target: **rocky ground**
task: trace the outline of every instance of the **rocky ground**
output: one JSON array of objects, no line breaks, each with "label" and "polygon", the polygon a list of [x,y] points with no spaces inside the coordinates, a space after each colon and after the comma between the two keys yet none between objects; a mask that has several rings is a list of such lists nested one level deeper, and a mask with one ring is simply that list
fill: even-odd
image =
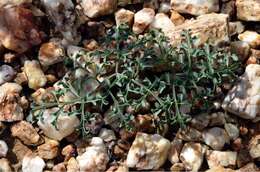
[{"label": "rocky ground", "polygon": [[[170,0],[153,0],[144,2],[136,0],[0,0],[0,154],[0,171],[6,172],[13,171],[33,172],[50,171],[85,171],[89,172],[108,171],[123,172],[139,170],[156,171],[196,171],[219,172],[253,172],[260,171],[260,33],[260,0]],[[45,110],[42,115],[42,119],[35,123],[31,122],[29,113],[33,102],[41,103],[41,99],[48,99],[47,91],[58,87],[55,83],[63,77],[68,71],[64,64],[66,56],[73,55],[76,50],[84,48],[87,52],[96,49],[99,45],[96,39],[106,35],[108,29],[123,23],[129,25],[133,32],[140,35],[152,28],[161,29],[169,39],[172,46],[178,46],[182,40],[181,33],[184,29],[190,30],[192,36],[197,36],[196,47],[208,43],[217,46],[225,46],[238,56],[245,69],[235,84],[226,86],[228,91],[223,100],[216,103],[214,112],[195,114],[186,127],[173,130],[169,129],[159,135],[154,132],[144,132],[149,130],[151,118],[146,113],[137,117],[142,130],[134,132],[121,128],[116,130],[104,121],[103,114],[90,124],[95,132],[89,139],[82,138],[75,129],[82,123],[77,116],[62,115],[57,117],[55,127],[52,123],[53,119],[51,115],[57,107]]]}]

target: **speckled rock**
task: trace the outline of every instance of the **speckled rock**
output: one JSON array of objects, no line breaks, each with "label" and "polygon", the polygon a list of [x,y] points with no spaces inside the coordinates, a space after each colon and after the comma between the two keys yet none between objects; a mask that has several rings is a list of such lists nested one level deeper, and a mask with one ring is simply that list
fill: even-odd
[{"label": "speckled rock", "polygon": [[227,151],[214,151],[208,150],[206,154],[206,158],[208,163],[209,168],[211,168],[219,166],[227,167],[228,166],[236,165],[237,156],[237,152]]},{"label": "speckled rock", "polygon": [[171,7],[170,2],[162,2],[161,1],[160,6],[158,11],[161,13],[169,13],[171,9]]},{"label": "speckled rock", "polygon": [[73,0],[41,0],[41,4],[45,9],[46,13],[51,21],[55,24],[55,30],[56,30],[61,33],[63,37],[62,44],[65,45],[77,44],[80,41],[81,37],[79,33],[78,35],[77,28],[78,30],[78,25],[76,21],[76,10],[72,1]]},{"label": "speckled rock", "polygon": [[159,29],[160,29],[165,33],[166,33],[170,30],[174,28],[174,25],[170,19],[166,14],[162,13],[157,13],[155,16],[155,17],[153,21],[150,26],[150,28]]},{"label": "speckled rock", "polygon": [[222,1],[221,10],[220,8],[220,13],[227,14],[228,14],[231,19],[236,15],[236,11],[235,0],[229,0],[231,1],[223,2]]},{"label": "speckled rock", "polygon": [[201,131],[202,130],[208,126],[210,121],[209,116],[210,115],[206,113],[202,113],[202,114],[195,115],[191,120],[191,127],[195,128],[196,129]]},{"label": "speckled rock", "polygon": [[250,141],[249,146],[249,152],[251,157],[255,159],[255,158],[259,158],[260,156],[260,135],[258,135],[254,136]]},{"label": "speckled rock", "polygon": [[246,31],[238,35],[238,39],[242,41],[247,42],[251,47],[252,48],[256,48],[260,46],[260,34],[256,33],[258,32],[252,31]]},{"label": "speckled rock", "polygon": [[116,25],[119,26],[121,24],[126,24],[131,27],[132,23],[133,25],[134,16],[134,12],[131,11],[123,8],[119,10],[115,13],[115,17]]},{"label": "speckled rock", "polygon": [[67,163],[67,167],[66,165],[67,172],[74,172],[79,171],[79,166],[77,161],[73,156],[72,159],[71,157]]},{"label": "speckled rock", "polygon": [[55,167],[52,168],[52,172],[67,172],[65,165],[65,164],[66,163],[63,162],[59,163],[53,166]]},{"label": "speckled rock", "polygon": [[33,154],[28,154],[23,158],[22,165],[22,172],[43,172],[43,170],[46,164],[45,164],[44,160],[40,158],[40,157]]},{"label": "speckled rock", "polygon": [[180,0],[171,0],[171,5],[173,9],[181,13],[186,13],[194,15],[200,15],[209,13],[214,12],[218,12],[219,10],[219,1],[217,0]]},{"label": "speckled rock", "polygon": [[239,130],[237,126],[231,123],[226,123],[224,126],[225,129],[228,135],[231,140],[234,140],[239,137]]},{"label": "speckled rock", "polygon": [[202,139],[202,132],[194,128],[187,126],[189,127],[184,128],[180,128],[177,133],[176,136],[176,138],[180,139],[184,141],[201,141]]},{"label": "speckled rock", "polygon": [[174,25],[177,26],[183,24],[185,22],[185,18],[180,14],[176,11],[174,9],[173,11],[172,9],[170,18]]},{"label": "speckled rock", "polygon": [[41,130],[43,130],[44,134],[50,138],[54,139],[55,140],[60,140],[69,135],[74,131],[79,124],[79,119],[75,116],[69,116],[65,114],[62,114],[58,117],[56,125],[57,129],[52,123],[53,119],[56,118],[51,114],[54,112],[58,110],[58,108],[51,108],[53,109],[48,109],[44,111],[43,116],[43,120],[39,120],[38,123],[37,123]]},{"label": "speckled rock", "polygon": [[96,172],[100,172],[104,171],[109,160],[108,153],[107,155],[107,150],[104,144],[102,139],[98,137],[94,137],[91,139],[90,146],[86,148],[85,152],[81,155],[80,155],[76,158],[78,162],[80,170],[81,171]]},{"label": "speckled rock", "polygon": [[143,32],[152,22],[154,18],[155,14],[155,11],[153,9],[149,8],[143,8],[143,9],[139,11],[134,15],[134,19],[133,32],[137,34],[139,34]]},{"label": "speckled rock", "polygon": [[16,73],[15,71],[11,66],[7,65],[4,65],[0,66],[0,85],[1,85],[12,80],[14,77]]},{"label": "speckled rock", "polygon": [[260,65],[256,64],[251,64],[246,67],[245,73],[244,73],[240,78],[238,82],[229,92],[225,98],[223,102],[222,107],[226,110],[242,118],[247,119],[251,119],[255,121],[256,121],[260,120],[260,69]]},{"label": "speckled rock", "polygon": [[229,22],[229,32],[230,36],[236,35],[241,33],[245,30],[245,26],[242,22],[238,21],[234,22]]},{"label": "speckled rock", "polygon": [[22,53],[26,51],[36,45],[40,44],[42,40],[42,32],[40,32],[38,26],[34,24],[36,23],[35,18],[31,10],[22,6],[8,6],[10,7],[2,8],[0,10],[0,41],[5,48],[12,50],[19,53]]},{"label": "speckled rock", "polygon": [[211,14],[207,14],[199,16],[196,20],[191,20],[187,21],[184,23],[175,27],[172,31],[166,34],[170,39],[170,41],[173,46],[179,45],[181,41],[182,42],[183,38],[180,34],[185,30],[190,30],[192,36],[197,36],[198,39],[196,40],[195,45],[198,46],[208,42],[214,45],[219,45],[217,44],[225,43],[230,41],[229,35],[228,22],[228,15],[224,14],[217,14],[213,13]]},{"label": "speckled rock", "polygon": [[8,151],[8,147],[5,141],[1,140],[0,141],[0,158],[5,157]]},{"label": "speckled rock", "polygon": [[237,17],[241,20],[250,21],[260,21],[260,1],[256,0],[236,0],[237,13]]},{"label": "speckled rock", "polygon": [[58,148],[59,144],[60,143],[55,140],[47,139],[46,137],[45,142],[45,143],[37,147],[37,151],[39,156],[44,159],[51,159],[55,158],[58,154],[59,146]]},{"label": "speckled rock", "polygon": [[37,144],[39,142],[40,138],[39,134],[37,132],[33,126],[28,122],[24,121],[21,121],[15,124],[11,127],[12,136],[15,137],[19,138],[24,144],[29,145]]},{"label": "speckled rock", "polygon": [[3,7],[7,5],[19,5],[27,3],[31,3],[33,1],[31,0],[1,0],[0,3],[0,7]]},{"label": "speckled rock", "polygon": [[149,170],[156,169],[160,168],[164,163],[166,161],[168,152],[170,147],[170,141],[157,134],[151,135],[143,133],[137,133],[136,137],[128,153],[126,162],[128,167],[132,168],[136,168],[141,170],[145,170],[145,169]]},{"label": "speckled rock", "polygon": [[41,65],[45,66],[49,66],[62,61],[63,60],[65,56],[65,52],[63,47],[59,41],[52,41],[42,44],[39,50],[39,55],[38,57],[41,64]]},{"label": "speckled rock", "polygon": [[230,43],[231,51],[233,53],[237,55],[241,61],[243,61],[247,59],[249,55],[250,51],[250,47],[248,43],[243,41],[235,41]]},{"label": "speckled rock", "polygon": [[183,146],[183,144],[182,140],[176,138],[171,142],[171,146],[170,149],[168,153],[168,159],[172,164],[177,163],[180,161],[179,158],[179,156]]},{"label": "speckled rock", "polygon": [[182,161],[184,165],[187,170],[195,172],[199,170],[203,162],[204,156],[205,151],[206,153],[207,148],[199,143],[190,142],[185,144],[184,145],[181,152],[180,156],[180,160]]},{"label": "speckled rock", "polygon": [[84,14],[89,17],[92,18],[98,17],[113,13],[115,10],[117,6],[117,1],[115,0],[81,0],[81,5],[84,11]]},{"label": "speckled rock", "polygon": [[117,139],[116,138],[114,131],[109,129],[104,128],[103,127],[99,133],[99,137],[103,139],[105,142],[109,142]]},{"label": "speckled rock", "polygon": [[19,104],[20,97],[19,95],[22,89],[23,88],[19,85],[15,83],[6,83],[0,86],[1,93],[0,91],[0,121],[7,122],[19,121],[23,119],[24,116],[22,107],[20,103]]},{"label": "speckled rock", "polygon": [[203,137],[203,141],[209,146],[215,150],[220,150],[224,147],[225,143],[229,143],[229,137],[227,133],[224,129],[218,127],[214,127],[204,131],[202,135]]},{"label": "speckled rock", "polygon": [[24,71],[28,79],[28,84],[29,88],[36,90],[39,88],[43,87],[47,83],[47,79],[44,74],[42,70],[38,61],[34,60],[31,61],[27,60],[24,65]]},{"label": "speckled rock", "polygon": [[30,154],[32,153],[32,150],[30,149],[25,145],[18,139],[15,139],[14,142],[13,149],[12,147],[12,152],[16,155],[17,159],[17,160],[21,162],[22,161],[24,157],[27,153]]},{"label": "speckled rock", "polygon": [[237,170],[235,171],[238,172],[259,172],[260,169],[252,162],[250,163],[249,163]]},{"label": "speckled rock", "polygon": [[174,163],[171,167],[171,169],[170,167],[171,172],[181,172],[185,171],[185,167],[183,163]]},{"label": "speckled rock", "polygon": [[249,57],[246,62],[247,65],[252,64],[260,64],[260,50],[252,49],[251,48],[251,53]]}]

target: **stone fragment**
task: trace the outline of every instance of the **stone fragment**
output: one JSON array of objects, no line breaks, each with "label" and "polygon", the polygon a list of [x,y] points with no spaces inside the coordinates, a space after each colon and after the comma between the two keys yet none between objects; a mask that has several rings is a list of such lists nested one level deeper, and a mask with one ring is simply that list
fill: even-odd
[{"label": "stone fragment", "polygon": [[12,151],[16,156],[18,160],[18,161],[22,161],[22,160],[27,153],[29,153],[29,154],[33,152],[19,140],[17,139],[14,140],[14,145],[12,149]]},{"label": "stone fragment", "polygon": [[118,26],[122,24],[126,24],[131,27],[133,23],[134,17],[134,12],[131,11],[123,8],[119,10],[115,13],[115,17],[116,25]]},{"label": "stone fragment", "polygon": [[209,146],[215,150],[220,150],[224,147],[225,143],[229,143],[229,137],[227,133],[224,129],[218,127],[214,127],[204,131],[202,135],[203,139],[204,142]]},{"label": "stone fragment", "polygon": [[168,151],[170,147],[170,143],[168,140],[157,134],[151,135],[143,133],[137,133],[136,137],[128,153],[126,163],[129,168],[136,168],[142,170],[148,169],[146,170],[158,169],[163,165],[167,158]]},{"label": "stone fragment", "polygon": [[73,145],[72,146],[71,144],[66,146],[62,149],[61,153],[64,157],[65,155],[64,161],[68,161],[76,152],[76,150]]},{"label": "stone fragment", "polygon": [[56,30],[61,33],[64,39],[62,40],[62,44],[68,46],[66,45],[76,44],[80,41],[81,37],[80,34],[78,34],[77,30],[79,26],[78,26],[77,22],[80,23],[79,21],[76,21],[77,17],[76,16],[76,10],[72,1],[73,0],[41,0],[42,4],[42,5],[45,9],[47,14],[52,22],[55,24],[55,30]]},{"label": "stone fragment", "polygon": [[3,172],[12,172],[12,170],[10,164],[8,160],[4,158],[1,158],[0,161],[0,171]]},{"label": "stone fragment", "polygon": [[65,56],[65,52],[63,48],[63,47],[59,41],[52,41],[45,43],[41,45],[39,52],[39,56],[38,57],[40,62],[42,66],[49,66],[62,61],[63,60]]},{"label": "stone fragment", "polygon": [[239,130],[237,126],[231,123],[226,123],[224,126],[225,129],[228,135],[231,140],[234,140],[239,137]]},{"label": "stone fragment", "polygon": [[27,85],[28,83],[28,79],[25,73],[26,72],[19,72],[21,73],[17,73],[16,78],[15,76],[14,82],[20,85]]},{"label": "stone fragment", "polygon": [[91,139],[90,146],[86,148],[85,152],[81,155],[80,155],[76,158],[78,162],[80,171],[97,172],[99,172],[104,171],[109,160],[108,153],[107,155],[107,150],[104,144],[102,139],[98,137],[94,137]]},{"label": "stone fragment", "polygon": [[117,7],[117,1],[115,0],[82,0],[81,5],[84,11],[84,14],[89,17],[92,18],[98,17],[110,14],[114,12]]},{"label": "stone fragment", "polygon": [[242,41],[247,42],[251,47],[252,48],[256,48],[260,46],[260,34],[256,33],[258,32],[252,31],[246,31],[238,35],[238,39]]},{"label": "stone fragment", "polygon": [[209,114],[205,113],[201,113],[203,114],[199,114],[193,117],[190,123],[191,123],[191,127],[192,127],[198,130],[202,130],[208,126],[210,121],[209,116]]},{"label": "stone fragment", "polygon": [[176,138],[180,139],[184,141],[201,141],[202,139],[202,133],[200,131],[188,126],[185,128],[180,128],[177,133],[176,136]]},{"label": "stone fragment", "polygon": [[150,0],[148,1],[144,1],[143,6],[143,8],[151,8],[155,10],[158,10],[159,9],[159,5],[160,5],[158,0]]},{"label": "stone fragment", "polygon": [[153,21],[150,25],[150,28],[159,29],[160,29],[165,33],[166,33],[173,28],[174,28],[174,25],[170,19],[166,14],[162,13],[157,13]]},{"label": "stone fragment", "polygon": [[236,12],[235,0],[229,0],[231,1],[224,2],[222,3],[220,12],[224,14],[228,14],[230,18],[233,18],[235,16]]},{"label": "stone fragment", "polygon": [[249,55],[250,51],[250,47],[248,43],[247,42],[239,41],[235,41],[230,43],[231,52],[237,55],[241,61],[243,61],[247,59]]},{"label": "stone fragment", "polygon": [[67,172],[75,172],[79,171],[79,166],[77,161],[73,156],[72,159],[71,157],[67,163],[67,167],[66,165]]},{"label": "stone fragment", "polygon": [[59,148],[58,145],[59,147],[59,142],[58,142],[55,140],[47,139],[46,137],[45,142],[45,143],[37,147],[37,151],[39,156],[44,159],[55,159],[53,158],[57,157]]},{"label": "stone fragment", "polygon": [[225,124],[226,123],[225,114],[222,112],[214,112],[216,113],[211,113],[209,116],[209,121],[210,119],[209,124],[209,126],[213,127],[214,126],[221,126]]},{"label": "stone fragment", "polygon": [[128,167],[124,164],[123,164],[119,166],[115,172],[129,172],[129,171]]},{"label": "stone fragment", "polygon": [[243,23],[239,21],[235,21],[237,22],[229,22],[229,32],[230,36],[236,35],[242,33],[245,29],[245,27]]},{"label": "stone fragment", "polygon": [[137,34],[139,34],[143,32],[152,22],[154,18],[155,14],[155,11],[153,9],[149,8],[143,8],[143,9],[137,12],[134,16],[133,32]]},{"label": "stone fragment", "polygon": [[230,166],[235,166],[236,164],[237,156],[237,152],[227,151],[214,151],[208,150],[206,154],[206,158],[208,163],[209,168],[213,168],[219,166],[227,167]]},{"label": "stone fragment", "polygon": [[1,8],[7,6],[7,5],[18,6],[22,4],[24,4],[29,3],[27,4],[32,3],[32,0],[1,0],[0,2],[0,6]]},{"label": "stone fragment", "polygon": [[218,12],[219,10],[219,1],[217,0],[180,0],[171,0],[171,5],[173,9],[181,13],[185,13],[194,15],[198,16],[204,14],[215,12]]},{"label": "stone fragment", "polygon": [[190,143],[185,143],[180,154],[180,159],[184,165],[186,170],[193,171],[195,172],[199,170],[203,162],[204,156],[204,154],[206,151],[207,150],[205,146],[204,146],[199,143],[189,142]]},{"label": "stone fragment", "polygon": [[170,18],[174,25],[177,26],[183,24],[185,22],[185,18],[180,14],[176,11],[174,9],[173,11],[172,9]]},{"label": "stone fragment", "polygon": [[183,163],[174,163],[171,167],[171,169],[170,167],[171,172],[181,172],[185,171],[185,167]]},{"label": "stone fragment", "polygon": [[260,134],[255,136],[250,140],[249,145],[249,152],[251,156],[251,157],[255,159],[260,157]]},{"label": "stone fragment", "polygon": [[69,135],[75,131],[79,124],[79,119],[75,116],[69,116],[65,114],[63,114],[59,115],[59,116],[56,123],[56,128],[52,123],[54,119],[56,117],[51,114],[55,112],[59,109],[57,108],[51,108],[53,109],[48,109],[44,111],[42,118],[44,120],[39,120],[38,123],[37,123],[40,129],[43,130],[44,134],[50,138],[54,139],[55,140],[61,140],[65,137]]},{"label": "stone fragment", "polygon": [[7,65],[4,65],[0,66],[0,85],[1,85],[12,80],[14,77],[16,73],[15,71],[11,66]]},{"label": "stone fragment", "polygon": [[103,139],[105,142],[109,142],[117,139],[116,138],[114,131],[109,129],[103,128],[102,128],[99,134],[99,137]]},{"label": "stone fragment", "polygon": [[248,64],[246,65],[253,64],[260,64],[260,50],[252,49],[251,48],[251,53],[249,57],[246,62]]},{"label": "stone fragment", "polygon": [[170,12],[171,8],[170,2],[164,2],[160,3],[160,6],[158,11],[161,13],[166,13],[166,14]]},{"label": "stone fragment", "polygon": [[5,157],[6,157],[6,155],[8,151],[8,147],[5,141],[1,140],[0,141],[0,158]]},{"label": "stone fragment", "polygon": [[28,122],[24,121],[21,121],[15,124],[11,127],[12,136],[15,137],[19,138],[24,144],[29,145],[33,145],[38,143],[40,139],[40,137],[39,135],[33,126]]},{"label": "stone fragment", "polygon": [[7,122],[19,121],[23,119],[24,115],[23,114],[23,110],[21,105],[19,102],[20,98],[21,99],[19,95],[22,89],[23,88],[19,85],[15,83],[6,83],[0,86],[1,93],[0,91],[0,121]]},{"label": "stone fragment", "polygon": [[253,161],[253,160],[250,155],[249,150],[245,148],[244,148],[240,150],[239,150],[237,158],[237,164],[238,168],[239,168],[247,164],[248,163]]},{"label": "stone fragment", "polygon": [[29,88],[36,90],[42,87],[44,87],[47,82],[47,79],[44,74],[42,70],[38,61],[34,60],[31,61],[27,60],[24,64],[24,71],[28,79],[28,84]]},{"label": "stone fragment", "polygon": [[64,162],[57,164],[53,167],[52,172],[67,172]]},{"label": "stone fragment", "polygon": [[33,154],[29,154],[25,155],[25,156],[22,161],[22,172],[43,172],[43,170],[46,164],[45,164],[44,160],[40,158],[40,157]]},{"label": "stone fragment", "polygon": [[229,92],[225,98],[223,102],[222,107],[226,110],[242,118],[247,119],[251,119],[254,121],[258,121],[260,116],[260,65],[256,64],[251,64],[246,67],[245,73],[240,77],[240,78],[238,82]]},{"label": "stone fragment", "polygon": [[256,0],[236,0],[237,15],[238,19],[246,21],[260,21],[260,1]]},{"label": "stone fragment", "polygon": [[235,171],[238,172],[259,172],[260,169],[252,162],[250,163],[249,163],[246,165]]},{"label": "stone fragment", "polygon": [[183,146],[182,140],[178,139],[174,139],[171,143],[171,145],[170,149],[168,153],[168,159],[172,164],[180,162],[179,161],[179,156]]},{"label": "stone fragment", "polygon": [[19,53],[22,53],[26,51],[32,47],[41,43],[43,35],[43,33],[39,31],[38,26],[34,24],[36,23],[35,18],[31,10],[26,8],[22,6],[8,6],[8,7],[0,9],[0,41],[5,48],[12,50]]},{"label": "stone fragment", "polygon": [[224,43],[226,43],[230,41],[229,35],[228,22],[228,15],[224,14],[219,14],[211,13],[213,14],[208,14],[199,16],[196,20],[190,20],[182,24],[177,26],[166,34],[169,38],[170,39],[170,43],[174,46],[178,46],[184,39],[184,38],[181,33],[185,30],[190,30],[190,32],[192,36],[196,36],[197,38],[195,42],[195,46],[203,45],[203,44],[207,42],[213,45],[218,45]]}]

